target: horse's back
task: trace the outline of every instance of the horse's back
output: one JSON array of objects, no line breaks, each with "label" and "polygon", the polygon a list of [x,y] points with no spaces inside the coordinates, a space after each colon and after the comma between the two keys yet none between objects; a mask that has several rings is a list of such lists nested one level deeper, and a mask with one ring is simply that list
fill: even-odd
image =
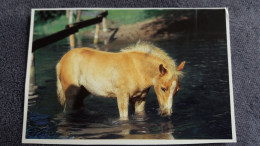
[{"label": "horse's back", "polygon": [[139,71],[142,70],[145,61],[144,57],[139,53],[131,53],[121,52],[115,53],[100,51],[88,48],[76,48],[66,53],[59,62],[59,66],[57,70],[58,75],[61,80],[64,89],[65,89],[72,85],[77,86],[84,86],[90,93],[101,96],[116,96],[117,91],[129,93],[134,92],[142,86],[142,84],[146,84],[143,78],[143,74]]}]

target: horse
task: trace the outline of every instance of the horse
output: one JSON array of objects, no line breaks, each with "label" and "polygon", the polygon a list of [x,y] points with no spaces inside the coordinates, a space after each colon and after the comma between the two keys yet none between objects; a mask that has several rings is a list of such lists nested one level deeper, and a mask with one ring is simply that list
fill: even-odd
[{"label": "horse", "polygon": [[83,106],[83,101],[86,96],[90,94],[103,97],[112,98],[117,98],[117,102],[120,118],[120,120],[128,120],[128,109],[129,103],[132,103],[135,113],[138,114],[143,115],[145,106],[146,96],[151,86],[153,86],[158,100],[161,116],[171,116],[172,110],[173,97],[180,88],[180,85],[178,79],[183,75],[182,70],[184,68],[185,60],[177,67],[174,60],[170,57],[161,49],[148,42],[139,42],[135,44],[120,50],[119,52],[106,52],[89,48],[76,48],[69,51],[63,56],[56,66],[57,80],[57,92],[59,101],[62,106],[64,106],[64,111],[68,111],[76,109]]}]

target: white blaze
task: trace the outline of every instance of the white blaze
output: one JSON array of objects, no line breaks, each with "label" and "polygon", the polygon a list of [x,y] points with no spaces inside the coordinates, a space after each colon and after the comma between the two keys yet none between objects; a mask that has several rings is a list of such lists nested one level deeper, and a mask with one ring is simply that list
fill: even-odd
[{"label": "white blaze", "polygon": [[172,105],[173,93],[176,87],[176,81],[173,81],[171,86],[170,89],[170,94],[169,94],[167,108],[170,109],[171,109]]}]

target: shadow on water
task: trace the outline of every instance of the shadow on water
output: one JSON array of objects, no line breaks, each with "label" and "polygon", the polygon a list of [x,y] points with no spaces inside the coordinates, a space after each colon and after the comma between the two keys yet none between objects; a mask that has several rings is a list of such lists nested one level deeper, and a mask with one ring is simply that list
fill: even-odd
[{"label": "shadow on water", "polygon": [[[196,34],[188,33],[177,39],[169,39],[166,41],[158,41],[154,42],[155,45],[165,50],[171,57],[175,59],[177,64],[184,60],[187,62],[184,68],[184,77],[180,80],[181,88],[173,100],[173,113],[171,117],[165,118],[158,115],[158,103],[155,93],[152,88],[147,96],[147,100],[145,109],[146,113],[146,117],[139,117],[134,114],[130,107],[130,120],[123,122],[118,120],[119,116],[116,99],[106,99],[89,95],[84,101],[84,108],[76,112],[68,114],[63,114],[63,108],[58,104],[56,89],[56,78],[55,67],[58,60],[70,49],[67,38],[56,43],[35,51],[35,76],[36,80],[38,97],[30,100],[31,106],[28,107],[28,114],[26,134],[26,138],[51,139],[64,139],[62,138],[77,139],[228,139],[232,138],[231,129],[229,86],[227,55],[227,46],[225,33],[216,35],[205,32],[201,32]],[[116,52],[121,48],[125,47],[130,43],[127,41],[116,41],[112,43],[104,46],[102,43],[98,44],[101,50],[108,50],[111,52]],[[77,47],[87,46],[94,47],[92,38],[81,38]],[[203,16],[203,11],[198,14]],[[192,23],[187,20],[185,23]]]}]

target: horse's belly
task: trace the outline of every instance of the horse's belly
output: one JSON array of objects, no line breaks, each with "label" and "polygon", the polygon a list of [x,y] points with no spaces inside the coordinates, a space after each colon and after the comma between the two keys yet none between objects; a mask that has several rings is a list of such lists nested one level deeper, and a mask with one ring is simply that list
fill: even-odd
[{"label": "horse's belly", "polygon": [[116,97],[115,93],[106,87],[103,87],[92,85],[91,84],[84,87],[92,94],[97,96],[108,97]]},{"label": "horse's belly", "polygon": [[108,97],[116,97],[115,92],[115,88],[113,86],[112,82],[110,82],[106,80],[96,79],[89,77],[88,78],[82,79],[81,80],[83,86],[92,94],[97,96]]}]

